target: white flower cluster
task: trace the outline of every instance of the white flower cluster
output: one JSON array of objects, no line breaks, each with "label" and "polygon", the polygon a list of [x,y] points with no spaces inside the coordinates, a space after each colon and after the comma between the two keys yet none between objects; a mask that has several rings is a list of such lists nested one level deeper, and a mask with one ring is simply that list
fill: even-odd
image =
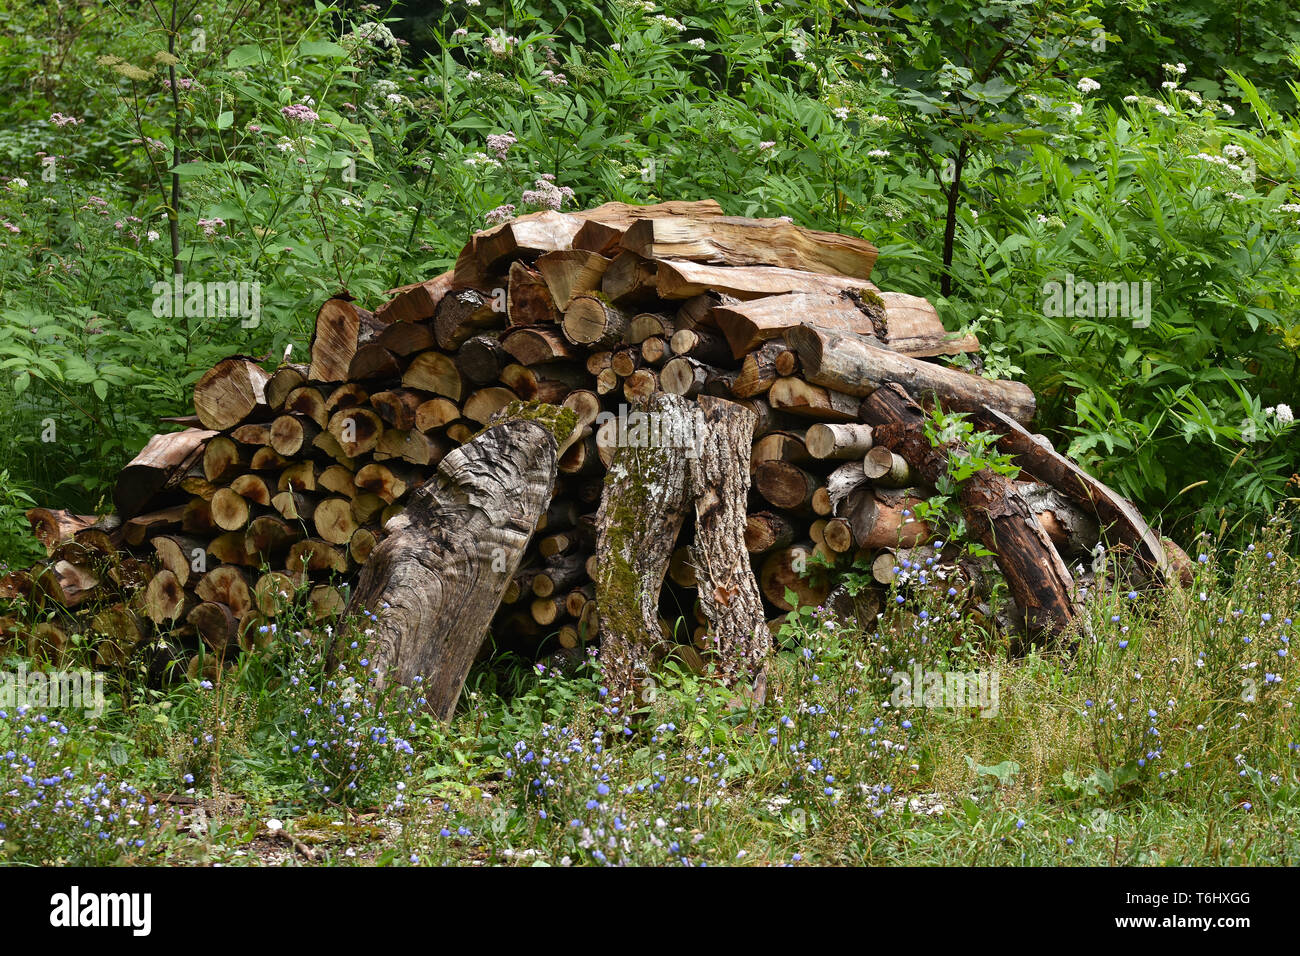
[{"label": "white flower cluster", "polygon": [[1275,417],[1279,424],[1288,424],[1294,421],[1292,410],[1289,405],[1279,403],[1278,405],[1263,409],[1264,416]]},{"label": "white flower cluster", "polygon": [[1077,84],[1077,88],[1081,93],[1086,94],[1101,89],[1100,83],[1094,79],[1088,77],[1084,77],[1079,80]]}]

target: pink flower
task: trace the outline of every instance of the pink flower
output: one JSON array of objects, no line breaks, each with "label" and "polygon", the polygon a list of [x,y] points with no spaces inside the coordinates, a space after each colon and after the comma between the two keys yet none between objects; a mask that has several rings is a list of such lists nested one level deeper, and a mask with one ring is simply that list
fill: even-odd
[{"label": "pink flower", "polygon": [[513,204],[504,204],[489,211],[485,216],[485,221],[490,225],[498,225],[510,220],[514,217],[516,206]]},{"label": "pink flower", "polygon": [[71,116],[67,116],[59,112],[54,112],[49,120],[57,127],[61,128],[70,125],[81,125],[85,120]]},{"label": "pink flower", "polygon": [[495,153],[499,159],[504,159],[506,154],[512,146],[516,144],[517,140],[515,136],[512,132],[507,132],[502,134],[489,134],[486,141],[489,149]]},{"label": "pink flower", "polygon": [[295,122],[313,122],[319,118],[318,114],[310,107],[304,104],[295,104],[281,108],[281,113],[288,119]]}]

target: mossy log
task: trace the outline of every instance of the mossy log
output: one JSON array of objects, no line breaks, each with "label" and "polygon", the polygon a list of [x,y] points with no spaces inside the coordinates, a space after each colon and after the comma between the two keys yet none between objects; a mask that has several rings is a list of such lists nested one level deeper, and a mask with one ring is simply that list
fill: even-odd
[{"label": "mossy log", "polygon": [[613,453],[597,516],[597,556],[596,599],[601,637],[600,658],[610,697],[619,700],[623,708],[634,706],[635,695],[667,650],[659,625],[659,593],[688,508],[687,447],[697,425],[691,404],[679,396],[660,393],[652,397],[646,412],[656,427],[650,428],[646,442],[620,443]]}]

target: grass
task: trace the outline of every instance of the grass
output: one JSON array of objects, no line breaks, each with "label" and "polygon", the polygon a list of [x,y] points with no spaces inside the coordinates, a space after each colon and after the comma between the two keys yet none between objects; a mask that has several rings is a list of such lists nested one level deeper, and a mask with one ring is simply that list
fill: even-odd
[{"label": "grass", "polygon": [[[768,701],[754,708],[703,676],[666,665],[643,707],[629,711],[603,689],[591,656],[500,660],[473,673],[456,720],[444,726],[423,713],[418,687],[374,692],[364,621],[339,624],[335,669],[327,670],[325,646],[337,635],[284,618],[267,651],[160,690],[144,690],[131,674],[117,674],[102,715],[0,706],[0,858],[9,863],[652,865],[1117,865],[1294,864],[1300,856],[1300,740],[1289,641],[1300,604],[1300,563],[1291,555],[1291,525],[1279,516],[1238,553],[1202,540],[1191,587],[1145,591],[1095,584],[1077,634],[1062,645],[1012,660],[1002,639],[962,606],[963,592],[925,567],[907,568],[892,589],[886,614],[866,628],[803,608],[783,627],[770,665]],[[910,706],[900,678],[918,668],[954,682],[982,674],[983,699],[928,701],[966,706]],[[1113,580],[1113,556],[1101,556],[1095,578]]]}]

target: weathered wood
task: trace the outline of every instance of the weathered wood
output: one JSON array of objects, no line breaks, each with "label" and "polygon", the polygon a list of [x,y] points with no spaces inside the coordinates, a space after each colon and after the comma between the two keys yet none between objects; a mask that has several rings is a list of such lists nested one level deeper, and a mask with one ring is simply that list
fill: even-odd
[{"label": "weathered wood", "polygon": [[658,424],[643,447],[621,442],[614,452],[597,515],[597,555],[596,600],[600,620],[602,674],[611,695],[624,709],[636,706],[635,693],[667,650],[659,626],[659,596],[666,570],[687,510],[687,457],[674,437],[692,433],[696,424],[688,403],[680,397],[661,393],[651,400],[647,414],[656,416]]},{"label": "weathered wood", "polygon": [[215,430],[190,428],[179,432],[155,435],[119,474],[114,484],[113,498],[118,514],[124,518],[130,518],[140,513],[166,484],[173,475],[182,474],[201,461],[207,441],[217,434]]},{"label": "weathered wood", "polygon": [[202,375],[193,388],[193,400],[196,412],[205,428],[220,431],[242,423],[255,413],[269,413],[265,397],[265,386],[270,377],[253,358],[245,356],[233,356],[222,360]]},{"label": "weathered wood", "polygon": [[1036,412],[1033,392],[1021,383],[988,379],[899,354],[882,347],[869,337],[823,329],[811,323],[787,331],[786,339],[798,352],[808,382],[857,396],[865,396],[886,383],[897,382],[914,398],[924,402],[936,400],[948,411],[978,412],[986,405],[1007,415],[1018,422],[1028,422]]},{"label": "weathered wood", "polygon": [[1014,455],[1017,464],[1037,480],[1055,488],[1098,521],[1105,536],[1116,539],[1132,549],[1152,572],[1168,584],[1179,578],[1178,570],[1172,567],[1159,536],[1152,530],[1132,503],[1055,451],[1045,437],[1031,434],[1009,415],[993,407],[985,407],[979,417],[993,430],[1002,434],[997,443],[999,450]]},{"label": "weathered wood", "polygon": [[403,374],[401,383],[404,388],[416,389],[447,397],[454,401],[459,401],[462,396],[463,384],[461,375],[453,359],[435,349],[417,354]]},{"label": "weathered wood", "polygon": [[510,267],[508,277],[507,300],[507,323],[511,328],[558,322],[560,314],[541,275],[517,260]]},{"label": "weathered wood", "polygon": [[658,264],[656,283],[659,296],[665,299],[690,299],[703,294],[723,295],[738,300],[745,300],[792,293],[811,293],[836,294],[847,289],[876,291],[876,286],[870,281],[769,266],[731,267],[705,264],[682,260],[661,260]]},{"label": "weathered wood", "polygon": [[492,334],[471,336],[460,348],[457,357],[457,363],[463,379],[476,385],[482,385],[494,381],[506,365],[510,363],[511,357],[501,343],[499,336]]},{"label": "weathered wood", "polygon": [[[1025,614],[1025,623],[1031,635],[1052,635],[1064,630],[1076,617],[1073,582],[1070,572],[1011,478],[984,468],[962,484],[958,497],[969,529],[997,558],[997,562],[1019,609]],[[933,485],[946,472],[948,456],[962,450],[954,444],[934,448],[924,434],[925,413],[899,384],[890,384],[876,390],[863,405],[864,418],[873,425],[879,442],[901,455],[920,478]]]},{"label": "weathered wood", "polygon": [[451,719],[466,676],[500,604],[504,588],[515,572],[554,487],[556,446],[572,426],[572,416],[561,414],[549,426],[524,418],[512,418],[489,428],[471,442],[453,451],[439,464],[438,473],[415,492],[405,513],[390,523],[388,536],[368,557],[347,611],[367,610],[375,616],[373,665],[382,684],[393,680],[409,686],[421,676],[421,691],[431,711],[443,719]]},{"label": "weathered wood", "polygon": [[359,308],[346,298],[335,297],[329,299],[320,307],[315,322],[311,345],[311,362],[308,379],[315,382],[347,381],[351,364],[359,346],[374,340],[382,331],[383,325],[371,312]]},{"label": "weathered wood", "polygon": [[712,628],[714,656],[722,682],[729,685],[739,680],[755,682],[772,648],[759,588],[750,565],[746,543],[746,502],[750,487],[749,456],[755,414],[739,405],[707,396],[700,399],[703,439],[698,456],[687,459],[688,482],[695,509],[695,541],[690,547],[701,607]]},{"label": "weathered wood", "polygon": [[812,541],[770,551],[764,560],[759,575],[760,587],[765,598],[776,607],[784,611],[794,610],[796,605],[787,600],[786,589],[793,591],[796,597],[797,607],[816,607],[824,601],[830,590],[829,584],[824,581],[822,574],[809,565],[816,549]]},{"label": "weathered wood", "polygon": [[375,315],[378,321],[385,324],[423,322],[434,317],[438,305],[452,287],[453,272],[448,271],[432,279],[406,287],[390,301],[376,310]]},{"label": "weathered wood", "polygon": [[882,446],[875,446],[866,452],[863,463],[864,474],[878,487],[893,488],[905,488],[913,483],[911,473],[907,462],[891,450]]},{"label": "weathered wood", "polygon": [[621,342],[630,319],[627,313],[596,296],[581,294],[574,297],[565,311],[562,326],[566,338],[574,344],[596,348],[605,348]]},{"label": "weathered wood", "polygon": [[503,326],[505,305],[504,293],[498,296],[472,288],[451,290],[439,303],[433,323],[434,334],[437,345],[444,350],[454,350],[479,331],[490,328]]},{"label": "weathered wood", "polygon": [[555,306],[561,311],[566,311],[574,295],[600,290],[603,276],[611,261],[607,258],[594,252],[569,249],[548,253],[538,258],[535,264],[545,283]]},{"label": "weathered wood", "polygon": [[805,418],[837,422],[849,422],[857,419],[859,402],[852,396],[832,388],[825,388],[811,384],[800,378],[778,378],[767,391],[767,400],[774,410]]},{"label": "weathered wood", "polygon": [[870,242],[839,234],[805,229],[783,219],[756,219],[721,216],[698,220],[681,217],[642,220],[629,227],[621,242],[622,247],[649,259],[689,260],[738,266],[775,266],[860,279],[869,278],[878,253]]},{"label": "weathered wood", "polygon": [[791,463],[783,461],[763,461],[755,470],[755,486],[764,499],[778,508],[806,515],[811,509],[811,497],[821,482],[816,476]]}]

